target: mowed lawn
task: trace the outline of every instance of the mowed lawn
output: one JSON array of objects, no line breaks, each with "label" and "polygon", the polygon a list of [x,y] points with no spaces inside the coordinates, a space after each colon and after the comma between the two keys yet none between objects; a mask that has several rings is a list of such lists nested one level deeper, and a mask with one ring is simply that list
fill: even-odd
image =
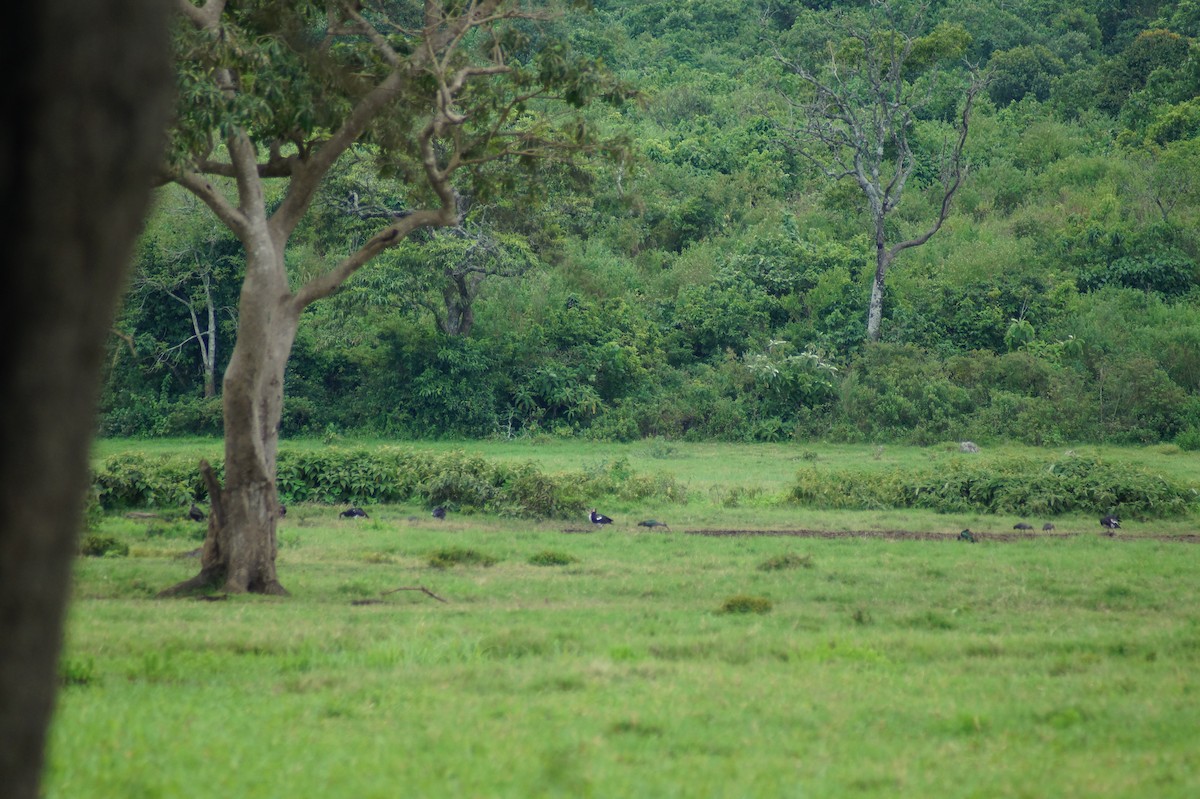
[{"label": "mowed lawn", "polygon": [[[367,507],[370,519],[341,520],[333,507],[295,506],[281,523],[279,569],[290,598],[234,597],[220,601],[155,600],[155,591],[194,574],[200,524],[109,518],[102,529],[132,546],[129,557],[80,558],[63,662],[65,682],[53,730],[45,790],[48,797],[914,797],[1193,797],[1200,795],[1200,546],[1183,539],[1196,520],[1172,520],[1167,538],[1102,536],[1094,519],[1059,519],[1057,536],[1021,541],[958,542],[951,534],[964,521],[925,514],[842,514],[776,506],[754,481],[763,470],[795,474],[794,458],[813,460],[802,447],[782,447],[755,472],[753,448],[729,448],[727,479],[696,468],[688,503],[649,509],[672,525],[670,533],[636,527],[642,508],[623,507],[610,528],[594,531],[580,521],[529,521],[459,513],[439,522],[420,506]],[[695,535],[700,528],[785,530],[788,515],[826,529],[912,529],[947,533],[944,540]],[[666,465],[710,461],[658,442],[649,460]],[[737,596],[767,600],[766,612],[727,612],[726,603]],[[472,553],[494,562],[434,567],[438,552],[446,561]],[[973,528],[1008,530],[1011,520],[975,519]],[[602,456],[576,443],[575,458]],[[839,456],[822,446],[817,460]]]}]

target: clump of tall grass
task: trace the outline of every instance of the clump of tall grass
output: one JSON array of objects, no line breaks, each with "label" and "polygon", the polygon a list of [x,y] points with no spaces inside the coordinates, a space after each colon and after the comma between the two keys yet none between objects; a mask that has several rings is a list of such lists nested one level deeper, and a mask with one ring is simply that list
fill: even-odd
[{"label": "clump of tall grass", "polygon": [[129,555],[129,546],[115,537],[101,534],[89,534],[83,538],[80,544],[80,554],[93,557],[123,557]]},{"label": "clump of tall grass", "polygon": [[768,613],[773,607],[773,603],[768,598],[757,596],[741,594],[729,597],[722,603],[719,612],[726,614],[747,614],[751,613],[760,614]]},{"label": "clump of tall grass", "polygon": [[759,564],[758,569],[762,571],[774,571],[801,568],[813,568],[814,564],[810,554],[784,553],[769,558]]},{"label": "clump of tall grass", "polygon": [[528,561],[530,564],[540,566],[554,566],[567,565],[578,562],[578,558],[566,553],[550,550],[543,550],[531,556]]},{"label": "clump of tall grass", "polygon": [[451,547],[437,550],[430,554],[429,565],[434,568],[443,569],[455,566],[491,566],[498,562],[496,558],[471,548]]}]

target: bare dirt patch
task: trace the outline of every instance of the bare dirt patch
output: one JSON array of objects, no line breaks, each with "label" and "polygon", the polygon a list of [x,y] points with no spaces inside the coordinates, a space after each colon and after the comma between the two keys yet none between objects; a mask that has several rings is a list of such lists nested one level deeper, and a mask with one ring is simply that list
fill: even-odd
[{"label": "bare dirt patch", "polygon": [[[716,537],[734,537],[767,536],[833,539],[859,538],[908,541],[959,541],[959,533],[939,533],[903,530],[812,530],[804,529],[782,530],[741,530],[702,529],[682,531],[687,534]],[[1064,539],[1081,537],[1082,534],[1070,533],[1004,532],[994,533],[971,531],[977,542],[988,541],[1004,542],[1025,541],[1039,539]],[[1119,541],[1133,541],[1150,539],[1186,543],[1200,543],[1200,534],[1174,535],[1107,535],[1099,532],[1098,537]]]},{"label": "bare dirt patch", "polygon": [[[689,535],[712,537],[784,537],[830,539],[846,539],[857,538],[902,541],[959,541],[959,533],[942,533],[906,530],[823,530],[801,529],[688,529],[677,532]],[[1043,532],[971,532],[976,542],[1012,542],[1045,539],[1068,539],[1084,537],[1091,534]],[[1153,540],[1195,544],[1200,542],[1200,534],[1165,535],[1151,534],[1129,535],[1100,533],[1095,534],[1098,538],[1125,542]],[[561,531],[568,534],[591,534],[599,531],[587,528],[566,528]],[[668,531],[655,535],[671,535]]]}]

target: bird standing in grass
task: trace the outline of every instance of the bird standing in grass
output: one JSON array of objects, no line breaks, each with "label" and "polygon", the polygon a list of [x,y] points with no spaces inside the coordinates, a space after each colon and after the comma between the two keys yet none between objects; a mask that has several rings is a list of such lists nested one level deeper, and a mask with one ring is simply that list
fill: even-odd
[{"label": "bird standing in grass", "polygon": [[968,529],[962,530],[958,536],[958,540],[974,543],[977,542],[972,532]]},{"label": "bird standing in grass", "polygon": [[356,507],[352,507],[342,512],[338,515],[343,518],[368,518],[368,514],[360,508]]},{"label": "bird standing in grass", "polygon": [[670,530],[669,526],[665,522],[661,522],[653,519],[638,522],[638,526],[653,529],[657,527],[661,527],[667,530]]},{"label": "bird standing in grass", "polygon": [[446,508],[442,506],[438,506],[433,509],[431,514],[433,518],[444,519],[446,515]]},{"label": "bird standing in grass", "polygon": [[1121,526],[1119,517],[1112,515],[1107,515],[1100,519],[1101,526],[1109,530],[1120,529]]},{"label": "bird standing in grass", "polygon": [[1055,524],[1048,522],[1043,525],[1042,530],[1046,532],[1055,530]]},{"label": "bird standing in grass", "polygon": [[610,524],[614,521],[610,517],[598,513],[594,508],[589,511],[589,519],[593,525],[600,526]]},{"label": "bird standing in grass", "polygon": [[206,514],[196,505],[193,503],[188,511],[188,515],[191,520],[198,522],[202,521],[206,518]]},{"label": "bird standing in grass", "polygon": [[1024,522],[1021,522],[1013,526],[1013,530],[1033,530],[1032,525]]}]

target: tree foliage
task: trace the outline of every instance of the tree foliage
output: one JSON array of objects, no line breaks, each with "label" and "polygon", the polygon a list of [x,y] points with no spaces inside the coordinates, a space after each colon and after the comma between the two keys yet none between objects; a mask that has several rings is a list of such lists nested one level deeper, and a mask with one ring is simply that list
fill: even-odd
[{"label": "tree foliage", "polygon": [[[882,233],[891,244],[925,231],[940,214],[946,146],[953,143],[967,59],[993,78],[975,103],[962,158],[972,176],[959,186],[938,233],[889,272],[878,347],[868,346],[864,323],[876,256],[868,198],[854,181],[830,182],[785,135],[804,123],[805,96],[767,42],[778,42],[816,75],[834,52],[845,69],[865,63],[866,44],[851,45],[846,25],[872,11],[866,2],[773,2],[761,15],[726,0],[663,9],[639,0],[612,0],[590,14],[519,25],[521,66],[602,62],[612,75],[637,89],[641,102],[591,106],[539,120],[565,133],[567,118],[630,144],[614,161],[518,160],[518,171],[466,165],[454,185],[461,219],[382,251],[323,302],[307,306],[285,374],[284,436],[361,432],[399,436],[576,435],[623,439],[646,436],[772,440],[818,436],[846,440],[934,440],[945,435],[1030,441],[1189,441],[1200,428],[1194,343],[1200,335],[1197,295],[1196,109],[1200,77],[1191,2],[1051,4],[1033,0],[933,4],[908,40],[880,29],[867,44],[911,48],[901,79],[914,104],[907,129],[911,166],[904,198],[885,219]],[[408,106],[337,161],[284,253],[292,289],[326,271],[437,194],[403,177],[420,174],[420,158],[397,154],[418,130],[420,115]],[[221,409],[205,400],[196,351],[157,360],[194,334],[181,302],[135,290],[117,330],[128,339],[112,339],[103,429],[114,434],[220,431]],[[293,96],[286,81],[239,113],[285,112],[319,144],[337,104]],[[139,266],[147,279],[162,271],[166,242],[179,253],[197,226],[172,223],[164,205],[150,225]],[[346,80],[360,87],[383,67],[369,59]],[[884,139],[881,175],[892,175],[900,149]],[[320,68],[294,85],[319,86],[342,71]],[[210,256],[234,274],[245,265],[220,247]],[[232,308],[239,287],[222,280],[218,307]],[[452,302],[470,309],[470,325],[448,323]],[[239,317],[227,311],[218,328],[230,343]],[[471,96],[470,108],[493,114],[497,100]],[[349,40],[339,40],[336,58],[351,64]],[[286,195],[268,187],[267,207],[279,207]],[[231,353],[218,339],[219,369]],[[915,5],[894,0],[903,19]]]}]

